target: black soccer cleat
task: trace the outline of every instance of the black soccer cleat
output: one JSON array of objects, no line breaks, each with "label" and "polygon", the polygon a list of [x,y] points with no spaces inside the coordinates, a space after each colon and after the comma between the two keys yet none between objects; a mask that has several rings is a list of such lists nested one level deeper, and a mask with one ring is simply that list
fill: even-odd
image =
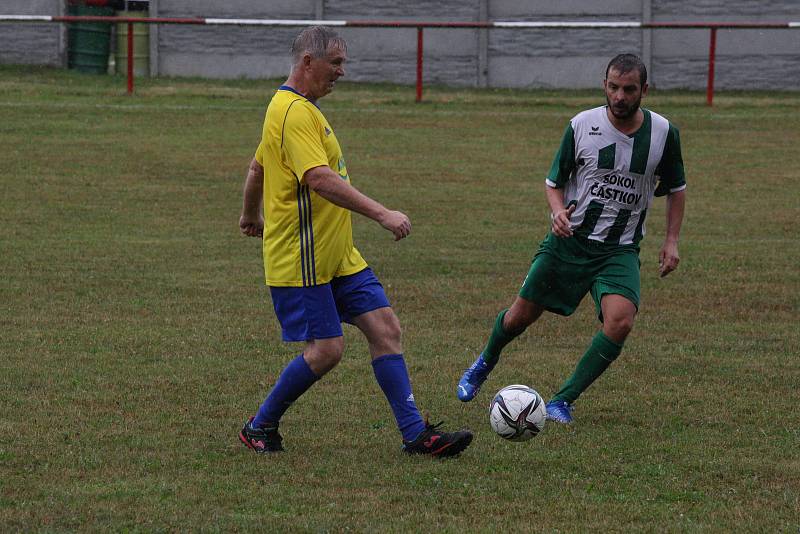
[{"label": "black soccer cleat", "polygon": [[239,439],[244,445],[258,453],[271,453],[284,451],[282,444],[282,438],[278,431],[278,423],[268,427],[258,428],[252,426],[253,417],[251,417],[244,425],[239,434]]},{"label": "black soccer cleat", "polygon": [[403,451],[409,454],[426,454],[436,457],[450,457],[458,455],[468,447],[473,438],[473,434],[467,430],[462,430],[454,432],[443,432],[436,430],[443,422],[432,425],[426,422],[426,428],[417,438],[412,441],[403,441]]}]

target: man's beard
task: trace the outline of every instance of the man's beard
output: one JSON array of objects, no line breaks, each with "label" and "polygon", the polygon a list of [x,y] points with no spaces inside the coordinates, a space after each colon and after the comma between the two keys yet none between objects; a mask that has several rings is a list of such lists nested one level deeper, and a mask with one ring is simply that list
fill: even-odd
[{"label": "man's beard", "polygon": [[641,97],[628,107],[627,105],[622,108],[616,107],[611,104],[610,100],[607,95],[607,101],[608,107],[614,117],[618,119],[624,120],[633,117],[638,110],[641,102]]}]

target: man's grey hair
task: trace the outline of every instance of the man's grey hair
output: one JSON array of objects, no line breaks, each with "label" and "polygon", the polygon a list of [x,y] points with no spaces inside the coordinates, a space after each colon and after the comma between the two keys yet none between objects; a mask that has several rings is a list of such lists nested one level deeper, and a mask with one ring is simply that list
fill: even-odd
[{"label": "man's grey hair", "polygon": [[334,47],[346,52],[347,48],[345,40],[341,37],[331,28],[324,26],[311,26],[300,32],[295,38],[292,44],[291,53],[294,64],[298,64],[307,52],[314,58],[320,58],[325,56],[330,47]]}]

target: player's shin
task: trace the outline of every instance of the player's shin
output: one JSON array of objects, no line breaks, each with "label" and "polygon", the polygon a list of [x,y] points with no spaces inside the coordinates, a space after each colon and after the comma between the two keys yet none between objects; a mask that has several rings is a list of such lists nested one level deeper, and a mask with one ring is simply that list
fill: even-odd
[{"label": "player's shin", "polygon": [[511,333],[506,331],[503,326],[503,321],[508,309],[504,309],[498,315],[495,322],[487,344],[482,353],[483,360],[492,367],[495,365],[503,348],[521,333]]},{"label": "player's shin", "polygon": [[376,379],[388,401],[395,417],[399,429],[405,441],[413,441],[425,428],[425,424],[417,408],[414,399],[410,381],[404,359],[402,354],[387,354],[373,359],[372,364]]},{"label": "player's shin", "polygon": [[577,365],[575,370],[551,400],[561,400],[571,404],[601,375],[620,354],[623,346],[611,340],[600,330],[594,337],[589,347]]},{"label": "player's shin", "polygon": [[272,423],[277,423],[290,405],[311,387],[319,378],[309,367],[301,353],[285,367],[276,383],[259,410],[252,423],[256,428]]}]

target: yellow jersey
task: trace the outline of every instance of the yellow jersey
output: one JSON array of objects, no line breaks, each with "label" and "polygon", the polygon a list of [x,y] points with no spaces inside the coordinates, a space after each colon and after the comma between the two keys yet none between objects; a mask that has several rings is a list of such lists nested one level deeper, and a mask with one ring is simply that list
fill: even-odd
[{"label": "yellow jersey", "polygon": [[328,166],[345,181],[350,181],[340,146],[330,125],[316,105],[290,87],[282,85],[273,97],[267,109],[260,143],[254,157],[264,169],[264,213],[263,252],[266,284],[270,286],[306,287],[328,283],[332,278],[356,273],[366,268],[367,264],[353,244],[351,212],[332,203],[310,190],[304,179],[305,172],[317,166]]}]

